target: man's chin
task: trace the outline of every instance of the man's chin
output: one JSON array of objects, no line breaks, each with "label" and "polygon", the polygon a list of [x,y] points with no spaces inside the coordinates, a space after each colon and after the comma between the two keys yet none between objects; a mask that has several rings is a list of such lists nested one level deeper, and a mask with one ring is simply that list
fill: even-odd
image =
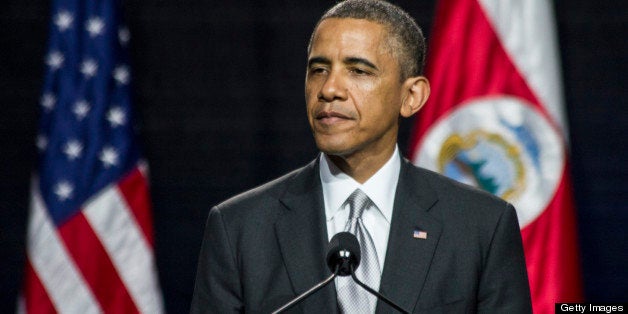
[{"label": "man's chin", "polygon": [[332,136],[320,135],[315,135],[314,138],[318,149],[322,152],[330,156],[346,157],[356,152],[360,148],[357,142],[346,136],[342,136],[336,135]]},{"label": "man's chin", "polygon": [[355,149],[351,149],[344,147],[334,147],[324,146],[318,145],[318,149],[322,152],[329,156],[345,157],[353,153]]}]

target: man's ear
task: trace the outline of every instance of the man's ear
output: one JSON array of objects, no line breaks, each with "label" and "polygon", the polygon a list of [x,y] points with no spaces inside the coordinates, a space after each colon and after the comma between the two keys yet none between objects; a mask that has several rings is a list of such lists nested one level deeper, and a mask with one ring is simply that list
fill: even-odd
[{"label": "man's ear", "polygon": [[400,111],[400,116],[407,118],[413,115],[420,110],[427,100],[430,93],[430,88],[428,78],[422,76],[408,78],[403,84],[403,90],[404,94]]}]

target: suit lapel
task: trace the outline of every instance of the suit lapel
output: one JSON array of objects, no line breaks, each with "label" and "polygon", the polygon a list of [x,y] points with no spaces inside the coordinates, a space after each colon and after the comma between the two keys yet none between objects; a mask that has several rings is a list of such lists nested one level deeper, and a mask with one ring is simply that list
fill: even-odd
[{"label": "suit lapel", "polygon": [[[326,247],[328,242],[321,184],[318,171],[318,161],[314,161],[292,179],[284,195],[280,197],[280,201],[287,209],[283,216],[279,218],[275,225],[276,234],[287,271],[295,293],[299,294],[307,290],[331,274],[327,269],[325,261]],[[332,283],[302,303],[304,312],[319,312],[334,313],[337,307],[334,285]]]},{"label": "suit lapel", "polygon": [[[399,182],[397,188],[386,257],[379,291],[385,295],[405,309],[411,311],[417,302],[425,281],[441,232],[442,224],[428,213],[429,209],[437,202],[437,196],[428,183],[422,180],[407,160],[403,159]],[[377,313],[389,312],[390,308],[382,302],[378,302]]]}]

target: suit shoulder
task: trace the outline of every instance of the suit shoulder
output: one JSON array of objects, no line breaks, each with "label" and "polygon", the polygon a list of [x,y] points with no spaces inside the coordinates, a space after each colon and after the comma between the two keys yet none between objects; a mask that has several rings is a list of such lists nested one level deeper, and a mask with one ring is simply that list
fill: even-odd
[{"label": "suit shoulder", "polygon": [[300,181],[299,177],[312,175],[316,168],[314,161],[304,167],[294,170],[273,180],[236,195],[226,200],[215,206],[213,210],[217,210],[224,214],[227,212],[240,212],[236,214],[241,214],[243,210],[250,208],[259,208],[270,203],[276,203],[279,198],[286,193],[289,188]]},{"label": "suit shoulder", "polygon": [[[466,241],[471,241],[475,238],[485,251],[489,248],[494,235],[500,225],[508,225],[508,232],[519,234],[516,211],[510,203],[487,192],[451,179],[432,171],[412,166],[410,172],[417,186],[411,189],[428,189],[432,191],[415,192],[421,195],[436,195],[432,202],[423,204],[432,204],[424,210],[443,224],[443,233],[458,239],[458,235],[462,234],[466,235]],[[416,199],[417,204],[422,200]]]},{"label": "suit shoulder", "polygon": [[426,182],[437,195],[439,201],[448,204],[447,208],[463,208],[467,213],[476,212],[481,215],[492,214],[500,215],[505,211],[513,207],[508,202],[496,196],[478,188],[462,183],[430,170],[411,165],[410,171],[417,177]]}]

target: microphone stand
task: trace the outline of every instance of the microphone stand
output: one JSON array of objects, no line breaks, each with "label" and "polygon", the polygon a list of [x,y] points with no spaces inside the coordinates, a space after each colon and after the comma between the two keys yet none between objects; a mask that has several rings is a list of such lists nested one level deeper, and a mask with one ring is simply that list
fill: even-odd
[{"label": "microphone stand", "polygon": [[334,273],[330,276],[310,289],[301,294],[296,298],[292,300],[280,308],[271,313],[273,314],[277,314],[285,311],[293,306],[305,298],[329,284],[333,279],[337,277],[339,270],[339,265],[336,266]]},{"label": "microphone stand", "polygon": [[405,314],[410,314],[409,312],[403,309],[392,301],[363,283],[355,276],[353,263],[350,267],[351,271],[351,276],[355,282],[370,293],[378,297],[378,298],[386,303],[398,311]]}]

